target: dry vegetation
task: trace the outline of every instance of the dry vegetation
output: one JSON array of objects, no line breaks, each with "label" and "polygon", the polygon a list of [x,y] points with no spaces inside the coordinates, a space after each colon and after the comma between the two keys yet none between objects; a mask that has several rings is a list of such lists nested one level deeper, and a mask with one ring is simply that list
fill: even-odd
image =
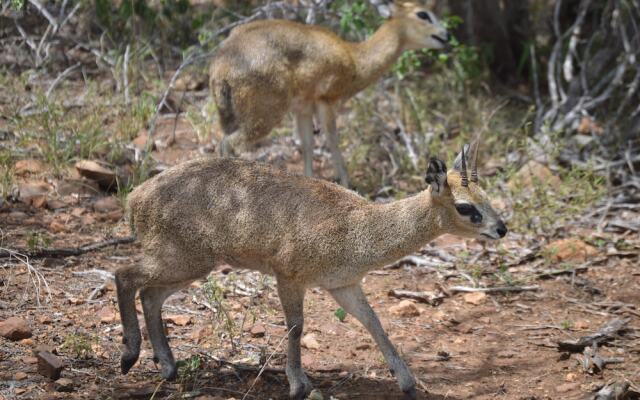
[{"label": "dry vegetation", "polygon": [[[128,16],[124,5],[110,14],[98,7],[112,2],[47,2],[47,7],[60,24],[56,29],[31,0],[24,15],[5,2],[0,17],[0,213],[0,322],[16,316],[27,322],[26,333],[11,340],[0,336],[0,399],[76,398],[81,399],[140,398],[252,399],[285,398],[288,386],[283,372],[286,329],[272,278],[252,272],[221,268],[169,300],[164,312],[171,344],[181,364],[178,382],[161,382],[146,339],[140,361],[126,377],[119,374],[121,332],[111,273],[120,266],[139,262],[141,254],[123,215],[127,193],[137,184],[166,167],[197,156],[209,155],[219,136],[207,89],[206,61],[221,38],[239,21],[275,16],[322,22],[352,38],[363,37],[377,22],[375,8],[363,2],[317,1],[312,14],[307,2],[241,2],[226,8],[199,3],[180,12],[180,2],[166,2],[177,9],[153,9]],[[366,276],[365,291],[390,334],[419,380],[420,398],[431,399],[637,399],[640,391],[640,223],[639,143],[632,113],[637,104],[637,61],[627,60],[622,83],[610,91],[622,107],[579,110],[582,117],[554,126],[565,105],[579,105],[569,98],[552,99],[542,88],[554,80],[567,85],[567,93],[581,97],[555,68],[547,79],[548,55],[568,59],[547,37],[536,58],[538,86],[527,80],[507,87],[494,83],[478,49],[457,43],[446,58],[428,54],[405,55],[393,72],[346,104],[338,126],[354,190],[375,201],[408,196],[423,188],[427,156],[438,155],[451,160],[463,143],[482,133],[481,168],[484,183],[512,231],[503,242],[489,244],[443,236],[421,252]],[[317,389],[314,399],[388,399],[402,398],[367,332],[320,290],[311,290],[307,300],[303,363]],[[243,155],[295,171],[303,171],[298,141],[289,120],[254,152]],[[51,380],[39,372],[36,351],[54,351],[64,364],[61,380]],[[323,136],[316,136],[315,169],[326,179],[335,179]],[[623,16],[616,23],[638,25],[638,7],[627,1],[610,1]],[[610,336],[588,341],[588,337],[616,319],[622,324]],[[637,54],[640,38],[636,28],[626,39]],[[565,30],[575,21],[556,12]],[[613,117],[620,109],[626,118],[617,126]],[[588,17],[584,30],[598,25],[599,20]],[[587,346],[565,344],[586,337]],[[96,249],[80,246],[109,242]]]}]

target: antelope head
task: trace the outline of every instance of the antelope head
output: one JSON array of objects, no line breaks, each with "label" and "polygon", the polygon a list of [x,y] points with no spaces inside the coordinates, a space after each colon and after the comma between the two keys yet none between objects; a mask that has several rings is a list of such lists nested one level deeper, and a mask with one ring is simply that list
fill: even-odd
[{"label": "antelope head", "polygon": [[398,21],[405,41],[404,50],[431,49],[440,49],[446,46],[449,40],[450,36],[447,30],[432,11],[433,5],[433,1],[429,1],[427,6],[423,6],[417,2],[407,1],[379,0],[372,0],[372,3],[376,5],[381,15]]},{"label": "antelope head", "polygon": [[[453,169],[448,172],[444,162],[436,158],[432,158],[427,171],[426,182],[431,185],[432,197],[436,206],[442,207],[445,211],[443,221],[444,229],[448,233],[470,238],[498,240],[506,235],[507,229],[504,223],[493,208],[489,199],[479,183],[477,168],[477,156],[478,140],[472,146],[464,145],[454,162]],[[469,174],[468,164],[472,166]]]}]

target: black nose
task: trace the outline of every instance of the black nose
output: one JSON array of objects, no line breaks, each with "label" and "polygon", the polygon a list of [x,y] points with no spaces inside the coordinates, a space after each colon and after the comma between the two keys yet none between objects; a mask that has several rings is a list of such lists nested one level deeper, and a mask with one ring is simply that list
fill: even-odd
[{"label": "black nose", "polygon": [[505,225],[502,221],[499,221],[497,225],[496,231],[501,238],[505,237],[508,231],[506,226]]}]

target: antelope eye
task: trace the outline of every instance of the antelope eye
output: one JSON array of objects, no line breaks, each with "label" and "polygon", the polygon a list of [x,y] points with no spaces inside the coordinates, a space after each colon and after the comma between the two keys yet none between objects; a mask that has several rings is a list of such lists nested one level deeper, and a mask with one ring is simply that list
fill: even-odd
[{"label": "antelope eye", "polygon": [[425,20],[431,23],[433,23],[431,17],[428,12],[422,11],[421,11],[416,14],[418,18]]},{"label": "antelope eye", "polygon": [[456,204],[455,207],[457,211],[460,215],[467,216],[471,215],[475,212],[477,212],[475,207],[469,204]]},{"label": "antelope eye", "polygon": [[471,222],[475,224],[478,224],[482,222],[483,218],[481,214],[476,207],[470,204],[463,203],[455,205],[457,211],[460,215],[469,217]]}]

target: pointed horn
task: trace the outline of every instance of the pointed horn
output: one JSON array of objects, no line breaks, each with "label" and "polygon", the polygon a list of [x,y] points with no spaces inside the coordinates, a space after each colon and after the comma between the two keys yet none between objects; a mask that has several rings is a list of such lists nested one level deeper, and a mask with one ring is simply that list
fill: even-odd
[{"label": "pointed horn", "polygon": [[468,181],[466,162],[465,146],[463,144],[463,146],[461,154],[462,155],[461,162],[461,168],[460,172],[461,178],[461,183],[463,187],[468,187],[469,182]]},{"label": "pointed horn", "polygon": [[479,136],[474,145],[472,159],[472,170],[470,180],[471,182],[478,183],[478,164],[477,166],[478,158],[479,138]]}]

